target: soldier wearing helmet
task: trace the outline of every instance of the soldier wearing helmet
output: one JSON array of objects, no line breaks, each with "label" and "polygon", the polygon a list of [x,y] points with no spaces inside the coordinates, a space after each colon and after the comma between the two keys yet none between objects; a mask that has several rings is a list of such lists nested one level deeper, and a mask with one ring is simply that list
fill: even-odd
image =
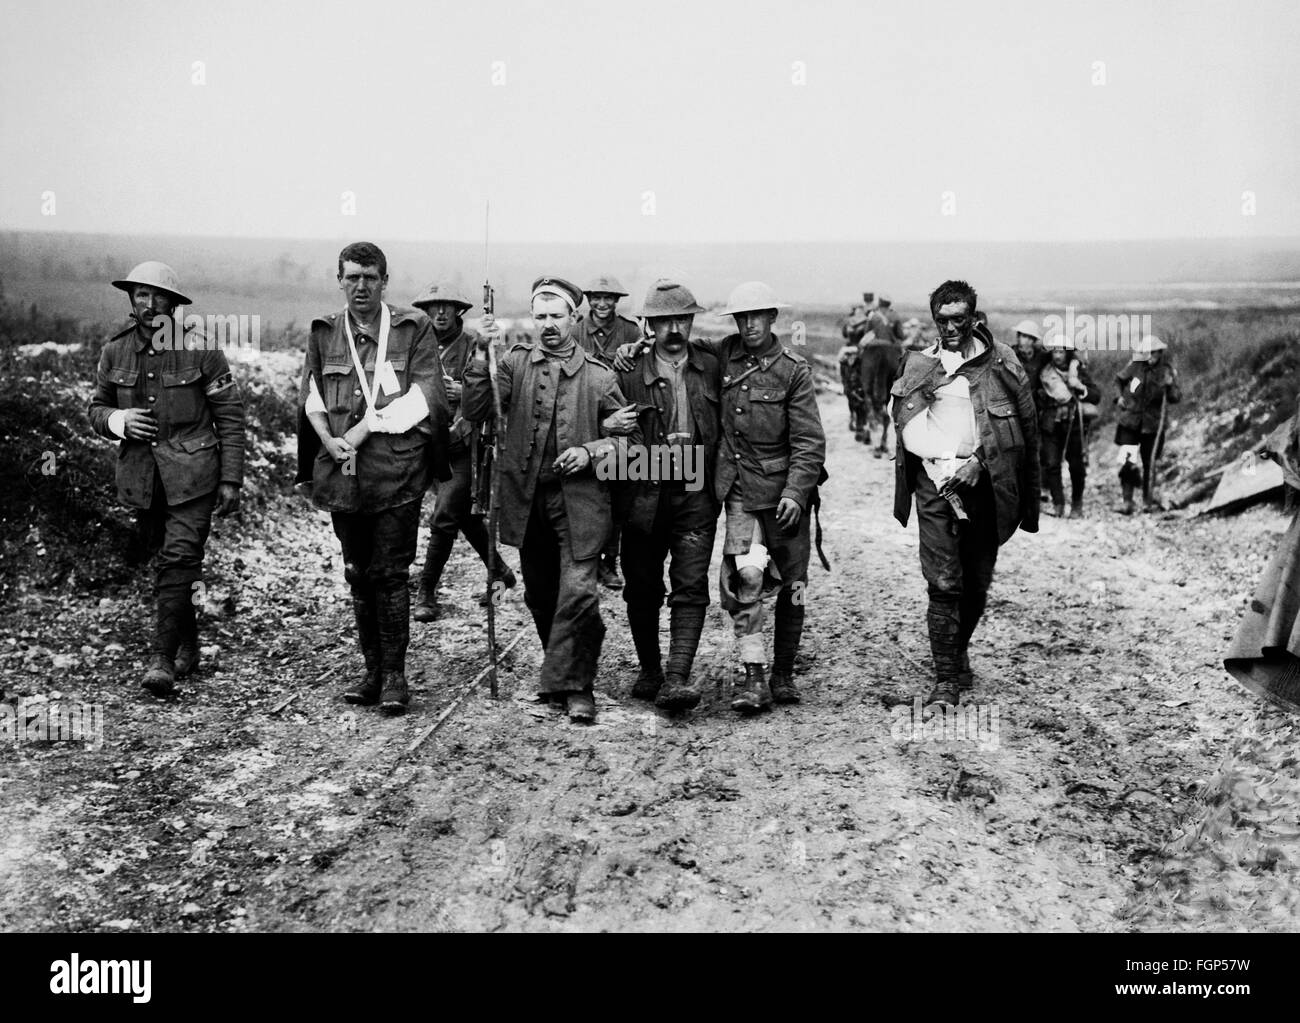
[{"label": "soldier wearing helmet", "polygon": [[870,444],[870,432],[874,423],[880,426],[880,441],[872,451],[876,458],[882,458],[889,450],[889,389],[899,370],[903,332],[901,319],[893,309],[890,297],[883,293],[877,295],[874,308],[868,319],[866,336],[860,348],[859,364],[862,390],[866,407],[865,419],[859,439]]},{"label": "soldier wearing helmet", "polygon": [[[489,558],[489,537],[483,516],[472,513],[472,473],[470,441],[475,426],[461,415],[460,404],[464,372],[477,344],[477,335],[463,324],[463,316],[474,304],[455,283],[447,280],[435,280],[411,304],[429,316],[436,342],[451,414],[449,458],[452,475],[449,480],[435,484],[435,506],[429,522],[430,535],[416,603],[411,615],[417,622],[435,621],[440,615],[437,593],[443,571],[452,551],[458,533],[462,534],[486,566]],[[498,549],[494,561],[494,580],[512,589],[517,581]],[[479,603],[492,598],[491,585]]]},{"label": "soldier wearing helmet", "polygon": [[1025,319],[1015,326],[1014,351],[1032,384],[1036,383],[1036,376],[1048,359],[1041,344],[1042,334],[1036,321]]},{"label": "soldier wearing helmet", "polygon": [[[589,280],[583,290],[588,306],[588,314],[577,321],[574,332],[577,344],[604,365],[613,369],[613,357],[622,345],[643,340],[643,331],[637,323],[617,313],[618,300],[629,294],[613,274],[599,274]],[[622,589],[624,581],[618,570],[619,528],[616,523],[606,547],[602,553],[599,577],[600,584],[614,590]]]},{"label": "soldier wearing helmet", "polygon": [[198,332],[188,332],[181,345],[161,341],[178,337],[178,307],[190,304],[173,269],[164,263],[149,260],[112,284],[130,296],[133,321],[102,348],[88,417],[98,435],[121,441],[116,474],[119,500],[140,512],[141,530],[156,561],[155,593],[156,614],[151,657],[141,685],[158,697],[174,692],[176,678],[188,676],[197,668],[200,650],[197,616],[204,550],[214,512],[223,517],[238,510],[243,476],[244,408],[225,355]]},{"label": "soldier wearing helmet", "polygon": [[1048,358],[1038,373],[1035,391],[1035,403],[1038,410],[1042,464],[1047,485],[1057,517],[1064,517],[1065,511],[1062,472],[1063,459],[1069,466],[1071,486],[1070,518],[1082,518],[1086,477],[1087,451],[1086,424],[1083,403],[1094,405],[1100,398],[1100,393],[1083,363],[1077,356],[1075,340],[1057,329],[1042,344]]},{"label": "soldier wearing helmet", "polygon": [[[571,720],[586,724],[595,720],[594,681],[605,630],[599,607],[598,568],[612,525],[609,488],[593,463],[614,451],[610,421],[625,412],[629,430],[635,418],[622,397],[615,374],[575,342],[574,333],[582,292],[566,279],[548,276],[535,280],[529,309],[539,334],[534,346],[517,345],[499,359],[496,378],[506,427],[499,469],[498,492],[502,542],[519,548],[526,602],[545,650],[539,684],[541,699],[564,705]],[[465,372],[461,411],[471,422],[481,422],[495,414],[486,351],[501,329],[486,315],[480,323],[478,347]]]},{"label": "soldier wearing helmet", "polygon": [[1131,362],[1116,375],[1118,418],[1114,442],[1120,446],[1118,457],[1123,503],[1119,510],[1121,514],[1130,515],[1135,511],[1134,490],[1141,485],[1145,512],[1159,507],[1153,495],[1153,462],[1160,457],[1167,429],[1167,405],[1180,402],[1182,395],[1176,370],[1168,360],[1166,343],[1156,336],[1145,336],[1135,347]]},{"label": "soldier wearing helmet", "polygon": [[[673,711],[687,710],[700,702],[701,683],[690,675],[709,603],[708,574],[719,510],[714,481],[720,435],[718,404],[718,358],[704,347],[689,344],[695,314],[705,312],[685,285],[663,278],[650,287],[640,312],[655,337],[652,346],[632,369],[618,373],[621,392],[636,406],[641,447],[657,465],[666,462],[675,469],[664,478],[619,481],[614,488],[616,512],[622,523],[622,560],[626,583],[623,593],[640,669],[631,694]],[[665,601],[664,566],[669,557],[670,644],[665,675],[659,643],[660,609]]]}]

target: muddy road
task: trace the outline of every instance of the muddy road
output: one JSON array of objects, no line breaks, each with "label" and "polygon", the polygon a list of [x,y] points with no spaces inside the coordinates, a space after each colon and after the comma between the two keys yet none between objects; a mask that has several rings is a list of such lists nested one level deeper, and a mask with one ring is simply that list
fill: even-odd
[{"label": "muddy road", "polygon": [[501,700],[477,694],[424,746],[408,747],[484,663],[479,565],[459,546],[445,580],[459,607],[434,626],[413,623],[411,713],[397,720],[345,706],[337,696],[357,664],[337,547],[324,515],[301,505],[272,531],[248,536],[221,522],[211,542],[207,664],[176,702],[155,703],[136,686],[147,630],[140,587],[95,601],[33,596],[1,627],[0,666],[9,705],[88,701],[104,708],[103,743],[21,741],[0,743],[0,928],[64,930],[1123,930],[1149,861],[1197,808],[1196,792],[1259,709],[1221,670],[1219,659],[1283,518],[1269,509],[1222,521],[1115,516],[1111,467],[1096,464],[1084,521],[1044,520],[1039,535],[1018,534],[1003,549],[986,619],[975,637],[976,710],[943,735],[912,730],[912,702],[931,686],[915,531],[891,519],[893,467],[853,441],[841,399],[825,395],[822,407],[830,448],[823,520],[833,572],[811,567],[808,624],[798,669],[805,702],[745,720],[728,710],[731,633],[723,612],[711,607],[697,667],[710,681],[701,707],[677,720],[627,696],[637,670],[620,597],[602,592],[608,633],[598,685],[599,723],[582,728],[531,697],[540,653],[519,589],[510,594],[497,623],[502,643],[527,630],[503,670]]}]

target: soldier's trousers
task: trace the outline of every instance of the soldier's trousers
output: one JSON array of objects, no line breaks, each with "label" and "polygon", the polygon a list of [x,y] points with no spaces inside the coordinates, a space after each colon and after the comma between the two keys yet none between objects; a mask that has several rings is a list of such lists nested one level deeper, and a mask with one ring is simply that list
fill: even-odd
[{"label": "soldier's trousers", "polygon": [[[738,488],[734,486],[725,503],[726,529],[722,562],[719,575],[720,604],[732,617],[738,658],[744,663],[762,664],[767,660],[763,635],[765,620],[765,601],[778,594],[778,632],[786,633],[795,648],[801,631],[807,573],[811,550],[809,513],[805,511],[794,531],[788,532],[777,523],[774,508],[746,513]],[[771,563],[760,594],[756,600],[741,600],[735,558],[749,550],[756,522],[760,526]],[[798,618],[798,629],[782,629],[781,616]],[[788,654],[792,662],[794,651],[792,647]]]},{"label": "soldier's trousers", "polygon": [[964,668],[971,637],[985,609],[999,548],[994,493],[987,472],[982,473],[976,485],[959,492],[969,520],[961,523],[947,500],[943,497],[918,460],[908,454],[907,470],[912,476],[916,502],[921,569],[927,584],[929,600],[927,623],[937,679],[941,682],[955,681]]},{"label": "soldier's trousers", "polygon": [[[452,450],[450,458],[452,478],[436,483],[435,505],[430,520],[431,533],[423,573],[426,584],[436,585],[449,558],[458,533],[462,534],[486,566],[489,549],[488,530],[483,516],[472,514],[472,458],[468,449],[461,448]],[[498,549],[495,567],[499,573],[505,565]]]},{"label": "soldier's trousers", "polygon": [[1062,473],[1063,460],[1069,465],[1072,503],[1080,503],[1084,494],[1086,474],[1082,433],[1076,420],[1057,424],[1050,430],[1041,430],[1042,462],[1047,486],[1054,505],[1064,504]]},{"label": "soldier's trousers", "polygon": [[[711,494],[705,488],[694,492],[664,486],[651,530],[647,532],[625,522],[622,531],[622,560],[625,579],[624,599],[630,605],[661,608],[666,597],[670,606],[691,605],[708,606],[708,570],[717,528],[718,511]],[[670,557],[668,575],[671,591],[666,590],[664,583],[664,562]]]},{"label": "soldier's trousers", "polygon": [[532,614],[538,634],[545,650],[538,691],[548,694],[592,691],[605,629],[599,610],[598,587],[599,554],[579,560],[573,556],[571,533],[560,483],[538,483],[519,555],[525,586],[525,602]]},{"label": "soldier's trousers", "polygon": [[152,591],[156,607],[156,621],[153,642],[153,653],[174,659],[181,641],[197,639],[196,602],[200,600],[200,594],[194,584],[201,581],[203,557],[217,495],[216,490],[178,505],[167,505],[162,479],[155,475],[151,508],[139,512],[138,524],[147,550],[154,559],[155,575]]},{"label": "soldier's trousers", "polygon": [[359,645],[368,662],[377,650],[383,671],[403,671],[409,638],[409,566],[415,559],[422,501],[418,498],[395,507],[375,512],[331,513],[333,528],[341,543],[345,578],[350,587],[357,619]]}]

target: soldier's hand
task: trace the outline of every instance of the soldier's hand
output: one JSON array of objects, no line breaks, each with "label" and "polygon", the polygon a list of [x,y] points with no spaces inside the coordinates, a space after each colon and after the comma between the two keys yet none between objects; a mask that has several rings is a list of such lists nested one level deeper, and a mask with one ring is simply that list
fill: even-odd
[{"label": "soldier's hand", "polygon": [[777,507],[775,514],[778,524],[787,531],[793,531],[799,524],[802,514],[802,510],[796,501],[790,498],[782,498]]},{"label": "soldier's hand", "polygon": [[241,497],[240,488],[232,484],[223,483],[219,485],[217,501],[215,511],[218,517],[225,517],[239,511]]},{"label": "soldier's hand", "polygon": [[124,432],[127,439],[151,441],[157,436],[158,428],[157,419],[150,411],[142,409],[126,409],[124,417]]},{"label": "soldier's hand", "polygon": [[636,358],[643,350],[643,342],[628,342],[618,347],[613,358],[613,366],[617,371],[626,372],[634,368]]},{"label": "soldier's hand", "polygon": [[352,427],[347,431],[342,439],[345,444],[347,444],[352,451],[359,449],[369,436],[371,431],[364,419]]},{"label": "soldier's hand", "polygon": [[500,325],[496,323],[494,316],[489,313],[484,313],[479,322],[477,330],[477,347],[485,352],[492,344],[499,344],[502,339],[502,331]]},{"label": "soldier's hand", "polygon": [[461,400],[463,384],[448,377],[444,377],[444,385],[447,397],[449,401],[454,402]]},{"label": "soldier's hand", "polygon": [[971,457],[958,468],[951,477],[947,479],[939,489],[940,495],[946,497],[955,494],[957,487],[970,487],[975,485],[978,481],[982,468],[978,459]]},{"label": "soldier's hand", "polygon": [[637,405],[632,403],[610,414],[602,425],[609,434],[620,436],[631,435],[637,423]]},{"label": "soldier's hand", "polygon": [[354,453],[354,448],[345,439],[331,436],[322,442],[331,459],[338,463],[346,462]]},{"label": "soldier's hand", "polygon": [[562,475],[573,475],[582,471],[590,464],[591,459],[590,452],[584,447],[576,446],[565,449],[557,458],[553,464],[553,470]]}]

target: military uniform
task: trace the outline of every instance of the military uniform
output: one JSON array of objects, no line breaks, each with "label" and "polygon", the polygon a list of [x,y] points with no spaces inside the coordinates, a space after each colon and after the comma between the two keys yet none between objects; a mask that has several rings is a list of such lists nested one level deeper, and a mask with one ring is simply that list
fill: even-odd
[{"label": "military uniform", "polygon": [[[349,460],[338,464],[322,446],[311,461],[312,501],[330,515],[342,548],[345,578],[351,590],[359,643],[366,666],[366,689],[374,689],[376,677],[382,676],[386,693],[392,681],[405,702],[404,668],[409,636],[408,568],[415,557],[422,497],[434,476],[449,476],[446,458],[449,411],[436,342],[430,321],[416,309],[383,305],[380,319],[389,324],[383,363],[378,362],[380,339],[358,331],[346,310],[318,317],[311,322],[301,394],[304,409],[325,412],[331,436],[341,437],[366,417],[371,393],[375,411],[412,406],[409,396],[418,389],[428,414],[399,432],[372,432]],[[348,342],[348,331],[353,330],[355,349],[366,379],[359,378]],[[351,702],[374,702],[358,690],[345,694]]]},{"label": "military uniform", "polygon": [[859,362],[860,384],[865,410],[860,438],[864,442],[870,443],[870,432],[873,425],[879,424],[881,429],[880,442],[875,450],[878,457],[888,450],[888,436],[889,390],[899,371],[903,335],[901,320],[891,307],[874,309],[866,322],[870,335],[860,346]]},{"label": "military uniform", "polygon": [[[534,346],[515,346],[498,363],[497,383],[507,430],[498,450],[498,496],[502,543],[520,548],[526,600],[545,650],[539,689],[544,694],[591,693],[605,630],[598,604],[598,557],[612,528],[609,487],[595,475],[594,460],[614,450],[615,442],[603,438],[602,420],[625,404],[614,374],[576,343],[564,357],[551,356],[540,341]],[[461,414],[474,423],[493,416],[493,402],[486,358],[476,354],[465,371]],[[594,463],[577,475],[560,477],[551,466],[558,454],[575,445],[587,448]]]},{"label": "military uniform", "polygon": [[[897,443],[894,517],[906,526],[915,493],[922,571],[929,589],[928,628],[937,679],[936,693],[952,704],[973,685],[968,649],[971,636],[985,608],[999,548],[1018,528],[1037,532],[1039,499],[1037,415],[1026,375],[1011,349],[997,342],[982,324],[975,326],[975,336],[984,348],[950,373],[942,365],[939,346],[910,355],[901,375],[891,388]],[[962,511],[941,494],[934,475],[945,475],[939,464],[974,456],[982,465],[976,485],[961,489],[957,499]],[[926,450],[910,425],[929,414],[938,422],[970,426],[964,451],[961,442],[938,441],[948,451]]]},{"label": "military uniform", "polygon": [[[186,333],[183,343],[158,347],[147,330],[134,321],[105,344],[98,363],[95,391],[88,409],[91,426],[99,435],[120,441],[115,473],[119,500],[140,512],[140,524],[148,547],[156,556],[155,595],[157,613],[153,653],[173,664],[182,645],[198,651],[195,584],[201,580],[203,557],[219,484],[242,485],[245,441],[243,404],[225,355],[198,332]],[[147,409],[156,416],[158,431],[151,441],[125,438],[118,409]]]},{"label": "military uniform", "polygon": [[[1049,356],[1035,379],[1035,403],[1039,411],[1039,426],[1043,468],[1047,487],[1058,516],[1064,514],[1064,494],[1062,478],[1062,461],[1069,465],[1071,485],[1071,516],[1082,516],[1086,476],[1086,428],[1079,402],[1097,403],[1100,398],[1100,393],[1083,363],[1072,356],[1065,369],[1057,371]],[[1077,380],[1082,390],[1072,392],[1067,399],[1061,389],[1072,378]],[[1050,392],[1047,384],[1051,380]]]},{"label": "military uniform", "polygon": [[586,352],[608,368],[612,368],[614,356],[622,345],[643,340],[644,334],[639,324],[617,313],[610,322],[604,325],[599,324],[589,311],[575,326],[573,335]]},{"label": "military uniform", "polygon": [[[703,342],[719,358],[722,441],[715,481],[715,494],[726,510],[726,533],[719,581],[721,605],[731,614],[741,662],[761,667],[766,660],[763,641],[764,599],[776,594],[772,681],[790,679],[805,617],[804,590],[811,551],[810,518],[818,484],[824,480],[825,440],[810,367],[804,358],[783,345],[775,334],[762,352],[750,353],[737,333],[717,342]],[[747,554],[758,537],[771,558],[760,591],[742,584],[736,558]],[[793,500],[803,512],[792,533],[777,523],[775,510],[784,497]]]},{"label": "military uniform", "polygon": [[1161,429],[1162,412],[1167,404],[1178,404],[1183,396],[1176,372],[1166,356],[1154,367],[1149,360],[1151,341],[1162,351],[1167,347],[1161,340],[1145,338],[1130,363],[1115,375],[1119,412],[1114,440],[1122,448],[1137,448],[1141,467],[1139,472],[1130,459],[1122,464],[1120,474],[1126,513],[1133,511],[1133,494],[1135,486],[1141,485],[1147,508],[1152,507],[1152,460],[1161,456],[1165,437]]}]

